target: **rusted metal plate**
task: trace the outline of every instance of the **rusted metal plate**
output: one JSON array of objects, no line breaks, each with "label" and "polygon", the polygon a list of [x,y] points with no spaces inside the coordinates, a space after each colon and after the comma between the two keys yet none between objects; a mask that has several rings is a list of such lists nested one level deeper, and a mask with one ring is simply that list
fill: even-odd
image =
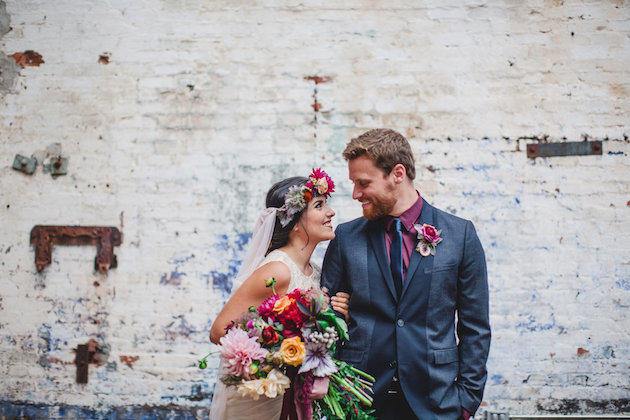
[{"label": "rusted metal plate", "polygon": [[122,242],[122,235],[116,227],[88,226],[49,226],[37,225],[32,230],[30,236],[30,242],[35,248],[35,264],[38,272],[41,272],[52,260],[52,251],[53,245],[95,245],[97,248],[97,254],[95,260],[95,270],[105,274],[109,268],[115,268],[117,265],[117,259],[113,252],[113,246],[119,246]]},{"label": "rusted metal plate", "polygon": [[101,348],[95,339],[91,339],[85,344],[79,344],[75,351],[76,377],[76,382],[84,384],[88,382],[88,372],[89,364],[99,364],[101,361]]},{"label": "rusted metal plate", "polygon": [[528,157],[533,159],[537,157],[571,156],[590,155],[602,155],[602,141],[580,141],[578,142],[564,142],[538,143],[528,144],[526,147]]},{"label": "rusted metal plate", "polygon": [[14,169],[30,175],[34,173],[37,165],[37,159],[34,157],[29,158],[18,154],[16,154],[12,167]]},{"label": "rusted metal plate", "polygon": [[88,360],[89,358],[88,345],[83,344],[77,346],[76,353],[75,364],[76,362],[76,382],[84,384],[88,382]]}]

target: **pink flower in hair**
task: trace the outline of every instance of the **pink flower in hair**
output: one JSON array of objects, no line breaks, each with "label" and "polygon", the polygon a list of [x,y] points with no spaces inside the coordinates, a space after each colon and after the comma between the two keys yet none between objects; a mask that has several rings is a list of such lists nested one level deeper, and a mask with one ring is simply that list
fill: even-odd
[{"label": "pink flower in hair", "polygon": [[221,356],[226,365],[228,374],[244,378],[249,377],[251,364],[255,360],[262,361],[266,358],[268,351],[262,348],[257,341],[257,337],[249,337],[247,332],[239,328],[232,328],[225,336],[220,339],[221,347]]},{"label": "pink flower in hair", "polygon": [[334,192],[334,183],[328,174],[320,168],[313,169],[312,173],[309,177],[309,181],[316,190],[318,194],[328,198],[330,194]]}]

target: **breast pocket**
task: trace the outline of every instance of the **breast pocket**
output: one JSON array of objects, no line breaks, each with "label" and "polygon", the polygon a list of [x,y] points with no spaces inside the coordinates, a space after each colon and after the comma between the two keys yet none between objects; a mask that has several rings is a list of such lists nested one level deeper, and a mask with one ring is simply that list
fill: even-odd
[{"label": "breast pocket", "polygon": [[458,268],[459,264],[456,262],[452,263],[450,263],[442,265],[436,266],[435,265],[431,268],[427,268],[425,269],[425,273],[438,273],[447,272],[451,271],[456,272]]}]

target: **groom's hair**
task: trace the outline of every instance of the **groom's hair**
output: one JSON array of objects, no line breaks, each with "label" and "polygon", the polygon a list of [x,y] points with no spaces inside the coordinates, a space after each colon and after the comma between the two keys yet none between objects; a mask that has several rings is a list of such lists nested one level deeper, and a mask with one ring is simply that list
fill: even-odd
[{"label": "groom's hair", "polygon": [[350,161],[361,156],[366,156],[374,162],[375,166],[383,170],[387,176],[397,164],[401,164],[405,167],[408,178],[412,181],[415,177],[415,164],[413,155],[410,144],[402,134],[390,129],[372,129],[350,140],[343,152],[343,156],[346,161]]},{"label": "groom's hair", "polygon": [[[271,207],[280,208],[284,205],[286,195],[290,187],[297,185],[304,185],[308,180],[306,177],[291,177],[280,181],[276,183],[271,187],[266,196],[266,207],[270,208]],[[278,217],[275,224],[269,248],[268,247],[267,253],[286,245],[288,243],[289,235],[296,224],[300,219],[304,211],[302,211],[295,214],[289,223],[283,227]]]}]

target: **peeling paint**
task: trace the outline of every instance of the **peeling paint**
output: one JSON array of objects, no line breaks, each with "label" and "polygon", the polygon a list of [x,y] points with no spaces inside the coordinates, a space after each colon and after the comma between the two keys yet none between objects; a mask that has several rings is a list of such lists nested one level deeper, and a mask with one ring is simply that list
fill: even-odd
[{"label": "peeling paint", "polygon": [[138,360],[139,360],[139,356],[129,356],[123,355],[119,357],[119,358],[122,363],[124,363],[131,368],[132,368],[134,363]]},{"label": "peeling paint", "polygon": [[15,61],[19,66],[23,68],[27,66],[39,66],[45,62],[40,54],[32,50],[27,50],[23,52],[18,52],[11,55]]},{"label": "peeling paint", "polygon": [[4,1],[0,1],[0,37],[4,35],[10,31],[11,30],[10,23],[10,18],[6,10],[6,2]]},{"label": "peeling paint", "polygon": [[109,64],[111,55],[111,53],[107,52],[105,52],[99,56],[98,63],[106,65]]},{"label": "peeling paint", "polygon": [[14,93],[17,84],[17,80],[19,76],[19,67],[13,59],[0,53],[0,94]]}]

